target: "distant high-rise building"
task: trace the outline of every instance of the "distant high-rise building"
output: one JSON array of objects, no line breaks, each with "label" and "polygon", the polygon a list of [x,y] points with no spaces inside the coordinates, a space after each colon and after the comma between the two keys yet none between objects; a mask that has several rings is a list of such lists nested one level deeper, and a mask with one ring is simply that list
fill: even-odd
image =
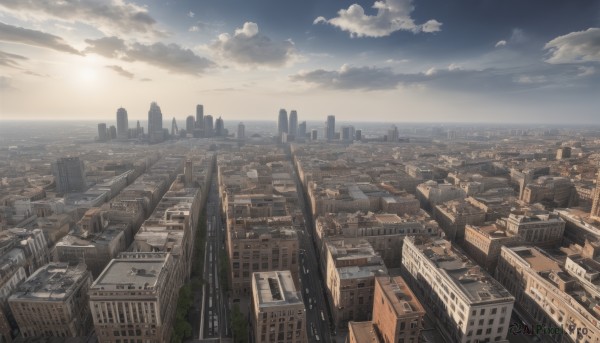
[{"label": "distant high-rise building", "polygon": [[298,129],[297,136],[302,139],[305,139],[306,137],[307,130],[306,121],[303,121],[303,122],[299,124]]},{"label": "distant high-rise building", "polygon": [[353,126],[342,126],[341,130],[340,139],[340,140],[348,142],[354,140],[354,131],[355,131]]},{"label": "distant high-rise building", "polygon": [[195,123],[195,121],[194,116],[191,115],[186,118],[186,129],[187,133],[192,134],[194,129]]},{"label": "distant high-rise building", "polygon": [[387,141],[390,142],[398,142],[399,138],[399,133],[397,128],[395,125],[391,125],[393,126],[388,130]]},{"label": "distant high-rise building", "polygon": [[598,171],[598,177],[596,183],[595,192],[593,198],[593,202],[591,214],[592,217],[598,220],[600,220],[600,168]]},{"label": "distant high-rise building", "polygon": [[184,178],[185,186],[188,187],[192,187],[193,177],[193,161],[191,160],[186,160],[185,164],[184,173]]},{"label": "distant high-rise building", "polygon": [[237,139],[243,140],[244,138],[245,140],[245,126],[241,121],[238,125],[237,135]]},{"label": "distant high-rise building", "polygon": [[76,192],[84,192],[87,188],[87,184],[84,172],[84,163],[77,157],[66,157],[64,158],[59,158],[56,162],[52,164],[53,173],[55,180],[57,192],[62,194]]},{"label": "distant high-rise building", "polygon": [[117,137],[117,130],[115,126],[113,125],[111,125],[108,130],[108,133],[109,139],[116,139]]},{"label": "distant high-rise building", "polygon": [[207,115],[205,116],[204,117],[204,127],[203,125],[204,133],[204,137],[212,137],[213,135],[213,127],[214,129],[213,123],[213,119],[212,115]]},{"label": "distant high-rise building", "polygon": [[148,134],[150,134],[158,132],[162,132],[163,126],[163,122],[162,113],[160,108],[156,102],[152,102],[148,114]]},{"label": "distant high-rise building", "polygon": [[318,138],[318,131],[317,129],[313,129],[311,132],[311,139],[312,141],[316,141]]},{"label": "distant high-rise building", "polygon": [[179,131],[178,128],[175,117],[174,116],[172,120],[171,131],[171,135],[173,136],[177,135]]},{"label": "distant high-rise building", "polygon": [[98,126],[98,139],[100,142],[104,142],[108,140],[108,136],[107,127],[106,123],[99,123]]},{"label": "distant high-rise building", "polygon": [[140,122],[138,119],[136,127],[137,135],[138,137],[142,135],[143,135],[144,132],[142,127],[141,126]]},{"label": "distant high-rise building", "polygon": [[285,109],[280,109],[279,113],[278,122],[278,134],[280,137],[283,132],[288,133],[288,118],[287,113]]},{"label": "distant high-rise building", "polygon": [[204,112],[203,105],[199,104],[196,107],[196,120],[195,125],[196,123],[196,128],[203,128],[204,126]]},{"label": "distant high-rise building", "polygon": [[127,139],[128,137],[128,116],[127,111],[123,108],[119,108],[117,111],[116,115],[117,121],[117,137],[120,139]]},{"label": "distant high-rise building", "polygon": [[225,133],[224,122],[222,118],[220,117],[216,119],[215,124],[215,135],[221,137],[219,136],[223,136],[227,135]]},{"label": "distant high-rise building", "polygon": [[330,141],[335,139],[335,116],[331,115],[330,114],[327,118],[326,127],[326,136],[325,138],[329,141]]},{"label": "distant high-rise building", "polygon": [[355,131],[355,140],[359,141],[362,140],[362,131],[363,130],[359,129]]},{"label": "distant high-rise building", "polygon": [[297,136],[298,126],[298,122],[297,111],[295,110],[290,111],[289,120],[288,126],[289,124],[288,131],[289,135],[293,135],[295,137]]}]

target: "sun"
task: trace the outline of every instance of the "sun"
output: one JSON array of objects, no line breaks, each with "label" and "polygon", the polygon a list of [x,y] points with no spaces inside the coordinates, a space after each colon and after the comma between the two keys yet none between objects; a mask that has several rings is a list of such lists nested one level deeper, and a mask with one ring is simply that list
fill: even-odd
[{"label": "sun", "polygon": [[81,68],[79,72],[79,79],[83,82],[87,84],[88,84],[92,83],[96,81],[98,77],[98,73],[96,69],[88,66]]}]

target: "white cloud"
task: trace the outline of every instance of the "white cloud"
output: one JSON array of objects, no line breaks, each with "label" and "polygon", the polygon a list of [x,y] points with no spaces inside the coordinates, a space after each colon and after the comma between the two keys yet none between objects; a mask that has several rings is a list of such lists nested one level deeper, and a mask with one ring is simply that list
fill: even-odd
[{"label": "white cloud", "polygon": [[257,23],[247,22],[242,27],[235,30],[233,36],[227,33],[220,34],[217,39],[210,47],[212,51],[224,59],[232,61],[239,65],[252,66],[262,66],[277,67],[285,65],[293,61],[297,57],[294,44],[291,40],[287,40],[278,42],[273,41],[268,37],[260,33]]},{"label": "white cloud", "polygon": [[7,12],[19,18],[41,21],[53,19],[69,23],[77,22],[89,25],[107,34],[132,34],[147,33],[155,35],[165,35],[156,28],[156,20],[150,16],[146,8],[124,0],[80,0],[76,1],[68,0],[63,1],[49,0],[1,0],[0,5],[0,11]]},{"label": "white cloud", "polygon": [[120,66],[116,65],[109,65],[105,67],[108,68],[114,71],[120,75],[126,78],[132,79],[134,76],[134,74],[126,70]]},{"label": "white cloud", "polygon": [[584,77],[590,76],[595,74],[596,71],[594,67],[590,66],[581,66],[578,68],[579,72],[577,75],[577,76]]},{"label": "white cloud", "polygon": [[440,31],[441,23],[434,19],[429,20],[423,24],[419,25],[414,22],[410,15],[414,8],[412,4],[412,0],[379,0],[374,3],[372,7],[377,11],[375,15],[366,14],[362,6],[358,4],[352,4],[346,9],[342,9],[338,11],[338,16],[328,20],[321,16],[317,17],[312,24],[327,23],[350,33],[351,37],[383,37],[400,30],[416,33],[421,32],[435,32]]},{"label": "white cloud", "polygon": [[550,55],[546,62],[557,64],[566,63],[600,62],[600,28],[590,28],[584,31],[572,32],[568,34],[561,36],[555,38],[546,44],[544,48],[549,51]]},{"label": "white cloud", "polygon": [[166,44],[159,42],[147,45],[139,43],[133,43],[129,44],[117,37],[104,37],[96,40],[85,40],[90,45],[86,48],[85,52],[98,54],[106,57],[119,59],[130,62],[139,61],[153,65],[174,73],[197,75],[201,74],[210,68],[214,66],[213,62],[201,56],[196,55],[192,50],[184,48],[176,44]]},{"label": "white cloud", "polygon": [[501,47],[503,47],[507,45],[507,41],[505,40],[501,40],[499,41],[495,44],[495,46],[496,48]]},{"label": "white cloud", "polygon": [[12,42],[51,49],[58,51],[81,55],[81,53],[67,43],[60,37],[54,35],[39,31],[5,24],[0,22],[0,41]]},{"label": "white cloud", "polygon": [[200,31],[200,28],[197,26],[192,26],[187,30],[190,32],[196,32]]},{"label": "white cloud", "polygon": [[532,84],[545,83],[547,80],[545,76],[540,75],[534,76],[528,75],[524,75],[516,78],[516,82],[524,84]]},{"label": "white cloud", "polygon": [[195,14],[194,12],[190,11],[189,11],[187,15],[188,17],[193,18],[194,18]]}]

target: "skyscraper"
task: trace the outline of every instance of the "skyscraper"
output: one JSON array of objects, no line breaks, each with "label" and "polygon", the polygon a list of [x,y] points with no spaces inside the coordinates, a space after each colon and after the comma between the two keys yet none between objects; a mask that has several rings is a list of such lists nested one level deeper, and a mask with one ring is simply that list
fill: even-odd
[{"label": "skyscraper", "polygon": [[293,135],[295,137],[297,136],[298,126],[298,122],[297,111],[293,109],[290,113],[289,118],[289,123],[288,131],[289,135]]},{"label": "skyscraper", "polygon": [[171,135],[174,136],[178,134],[179,132],[175,117],[174,116],[172,120],[171,131]]},{"label": "skyscraper", "polygon": [[152,102],[148,114],[148,135],[158,132],[162,132],[163,127],[163,123],[162,114],[160,107],[158,106],[156,102]]},{"label": "skyscraper", "polygon": [[204,116],[204,127],[203,125],[204,131],[204,137],[212,137],[213,135],[213,119],[212,115],[208,115]]},{"label": "skyscraper", "polygon": [[329,141],[334,140],[335,136],[335,116],[331,115],[330,114],[327,118],[326,127],[326,139]]},{"label": "skyscraper", "polygon": [[66,157],[64,158],[59,158],[56,162],[52,164],[52,169],[55,180],[57,193],[64,194],[74,192],[84,192],[87,188],[87,183],[85,178],[83,162],[77,157]]},{"label": "skyscraper", "polygon": [[298,125],[298,127],[297,136],[301,139],[305,139],[306,137],[307,129],[306,125],[306,121],[304,121]]},{"label": "skyscraper", "polygon": [[162,113],[160,108],[156,102],[152,102],[148,114],[148,136],[150,142],[161,142],[164,138]]},{"label": "skyscraper", "polygon": [[394,125],[392,125],[391,129],[388,130],[387,141],[390,142],[398,142],[399,138],[399,133],[397,127]]},{"label": "skyscraper", "polygon": [[215,135],[218,136],[223,136],[227,135],[225,133],[224,122],[222,118],[220,117],[216,119],[215,124]]},{"label": "skyscraper", "polygon": [[285,109],[280,109],[279,113],[278,122],[278,135],[281,136],[283,132],[288,133],[288,118],[287,113]]},{"label": "skyscraper", "polygon": [[196,107],[196,128],[203,128],[204,126],[204,114],[203,105],[199,104]]},{"label": "skyscraper", "polygon": [[597,177],[595,192],[593,198],[593,202],[591,214],[592,217],[597,219],[600,220],[600,168],[598,171],[598,179]]},{"label": "skyscraper", "polygon": [[237,135],[237,139],[243,140],[244,138],[245,140],[245,126],[241,121],[238,125]]},{"label": "skyscraper", "polygon": [[108,140],[108,135],[106,123],[99,123],[98,126],[98,139],[100,142],[104,142]]},{"label": "skyscraper", "polygon": [[123,108],[122,107],[117,110],[116,116],[117,122],[117,138],[122,139],[127,139],[128,137],[128,116],[127,111]]},{"label": "skyscraper", "polygon": [[188,134],[193,134],[194,127],[195,125],[195,121],[194,116],[191,115],[186,118],[186,130]]}]

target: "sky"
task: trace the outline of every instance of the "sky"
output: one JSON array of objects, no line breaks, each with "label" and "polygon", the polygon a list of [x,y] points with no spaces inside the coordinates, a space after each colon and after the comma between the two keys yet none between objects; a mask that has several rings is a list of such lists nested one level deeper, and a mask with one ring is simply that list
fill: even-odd
[{"label": "sky", "polygon": [[299,120],[320,120],[333,113],[341,121],[540,123],[600,124],[600,0],[387,0],[371,1],[310,0],[294,1],[268,0],[137,0],[1,0],[0,5],[0,120],[83,120],[114,121],[117,108],[126,107],[130,120],[145,120],[152,100],[160,105],[165,121],[175,116],[182,126],[184,118],[195,113],[196,104],[204,104],[205,113],[228,120],[276,120],[280,108],[298,110]]}]

